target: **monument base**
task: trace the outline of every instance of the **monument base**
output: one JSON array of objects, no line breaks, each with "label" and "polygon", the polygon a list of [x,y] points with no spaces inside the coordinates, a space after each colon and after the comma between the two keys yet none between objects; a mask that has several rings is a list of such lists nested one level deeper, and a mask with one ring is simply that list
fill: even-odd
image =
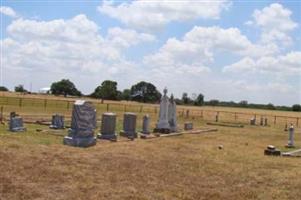
[{"label": "monument base", "polygon": [[279,155],[281,155],[281,151],[276,149],[273,150],[269,149],[265,149],[264,151],[264,155],[281,156]]},{"label": "monument base", "polygon": [[8,131],[15,132],[25,132],[27,129],[24,127],[16,127],[18,128],[13,128]]},{"label": "monument base", "polygon": [[120,134],[120,136],[123,136],[133,140],[134,139],[138,137],[137,132],[129,132],[121,131]]},{"label": "monument base", "polygon": [[85,138],[75,137],[65,136],[63,140],[63,144],[66,145],[78,147],[87,147],[91,146],[96,145],[96,138],[94,137],[89,137]]},{"label": "monument base", "polygon": [[98,134],[97,137],[99,139],[109,140],[113,141],[117,141],[117,135],[115,134]]},{"label": "monument base", "polygon": [[295,146],[291,144],[288,144],[284,146],[287,148],[295,148]]},{"label": "monument base", "polygon": [[66,129],[63,127],[59,127],[54,125],[50,125],[49,128],[52,129]]},{"label": "monument base", "polygon": [[153,132],[156,133],[160,133],[167,134],[171,133],[171,130],[168,128],[155,128]]}]

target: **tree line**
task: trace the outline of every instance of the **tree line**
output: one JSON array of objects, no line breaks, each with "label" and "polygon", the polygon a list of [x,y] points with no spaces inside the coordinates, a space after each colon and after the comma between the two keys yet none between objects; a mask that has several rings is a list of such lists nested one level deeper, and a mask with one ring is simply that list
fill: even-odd
[{"label": "tree line", "polygon": [[[117,81],[107,80],[103,81],[100,85],[95,88],[94,92],[88,95],[83,95],[76,87],[74,83],[67,79],[63,79],[59,81],[52,83],[50,89],[50,93],[55,95],[74,96],[87,96],[98,99],[107,100],[115,100],[119,101],[121,100],[142,102],[145,103],[155,103],[160,101],[162,94],[157,90],[156,86],[151,83],[143,81],[137,83],[133,85],[129,88],[122,91],[117,90]],[[179,105],[204,106],[213,106],[236,107],[249,108],[262,109],[275,110],[294,111],[301,112],[301,104],[295,104],[291,106],[276,106],[270,103],[268,104],[259,104],[249,103],[245,99],[239,102],[229,101],[221,101],[214,99],[207,101],[204,100],[204,95],[201,93],[197,94],[193,94],[189,97],[188,93],[184,92],[181,98],[175,98],[176,103]],[[27,93],[28,91],[21,85],[17,85],[15,88],[15,92],[20,92]],[[10,91],[5,87],[0,85],[0,91]]]}]

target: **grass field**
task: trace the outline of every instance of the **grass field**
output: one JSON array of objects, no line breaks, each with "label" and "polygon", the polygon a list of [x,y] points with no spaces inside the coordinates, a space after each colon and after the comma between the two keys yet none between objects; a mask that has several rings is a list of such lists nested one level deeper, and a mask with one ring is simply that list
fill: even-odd
[{"label": "grass field", "polygon": [[[247,125],[243,128],[236,128],[213,126],[209,127],[219,128],[217,132],[198,134],[185,134],[180,136],[147,140],[138,139],[134,141],[121,140],[117,142],[98,141],[96,146],[84,149],[66,146],[62,144],[63,136],[67,134],[67,130],[57,131],[50,131],[48,127],[34,124],[25,124],[29,131],[22,133],[12,133],[7,131],[8,125],[0,125],[0,199],[25,199],[150,199],[241,199],[300,199],[301,195],[301,158],[275,157],[264,156],[263,151],[267,145],[272,144],[284,151],[288,136],[281,125],[264,127]],[[38,106],[22,107],[19,111],[25,116],[49,117],[53,112],[65,110],[60,108],[60,104],[54,104],[45,111]],[[205,127],[207,122],[212,119],[192,117],[188,119],[180,116],[178,120],[180,128],[186,120],[194,122],[195,127]],[[118,114],[117,131],[121,130],[123,109],[118,110],[118,104],[114,108]],[[296,127],[295,134],[296,148],[301,148],[301,129]],[[153,112],[150,126],[154,127],[157,115]],[[141,127],[141,117],[145,112],[139,112],[138,131]],[[285,112],[285,115],[296,117],[295,113]],[[98,111],[98,116],[106,109],[104,107]],[[223,150],[218,149],[218,145],[223,145]],[[70,114],[71,108],[65,112]],[[38,133],[36,129],[44,130]],[[99,121],[98,128],[95,132],[99,132]],[[238,119],[236,123],[241,123]]]}]

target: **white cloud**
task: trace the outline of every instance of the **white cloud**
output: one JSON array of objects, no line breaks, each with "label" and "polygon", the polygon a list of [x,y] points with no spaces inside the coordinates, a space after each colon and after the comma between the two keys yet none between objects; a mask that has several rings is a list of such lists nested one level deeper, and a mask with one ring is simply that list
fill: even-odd
[{"label": "white cloud", "polygon": [[256,9],[253,14],[252,16],[253,16],[254,21],[250,21],[247,23],[253,23],[262,29],[261,41],[264,43],[278,42],[281,44],[285,45],[289,45],[292,43],[292,39],[289,35],[290,32],[295,29],[298,25],[298,24],[291,19],[292,12],[288,9],[283,7],[282,5],[277,3],[274,3],[266,7],[261,10]]},{"label": "white cloud", "polygon": [[[107,35],[103,36],[99,33],[99,28],[97,24],[89,19],[84,15],[79,15],[67,20],[60,19],[48,21],[43,21],[20,19],[14,20],[7,28],[8,37],[0,41],[2,50],[3,48],[2,63],[5,71],[11,71],[10,76],[15,76],[14,73],[20,76],[27,74],[27,75],[39,77],[46,76],[45,81],[47,80],[48,74],[56,74],[58,80],[61,76],[66,77],[75,77],[75,80],[80,80],[80,76],[88,76],[90,80],[97,80],[98,82],[91,85],[95,86],[103,79],[111,78],[117,76],[120,78],[126,76],[130,77],[135,76],[135,64],[129,61],[125,58],[123,53],[126,49],[139,44],[155,40],[154,36],[147,34],[141,33],[128,29],[122,29],[117,27],[109,29]],[[86,83],[86,88],[91,88],[90,84]],[[50,82],[56,80],[48,80]],[[43,81],[43,78],[38,81]]]},{"label": "white cloud", "polygon": [[17,16],[16,12],[10,7],[5,6],[1,6],[0,9],[0,13],[7,16],[14,18],[18,17]]},{"label": "white cloud", "polygon": [[269,73],[273,74],[278,73],[284,76],[285,75],[291,75],[300,76],[301,74],[301,52],[295,51],[288,53],[285,55],[271,57],[273,56],[264,56],[260,58],[257,60],[247,57],[244,58],[235,63],[232,64],[224,67],[223,71],[226,72],[232,72],[249,74],[250,73]]},{"label": "white cloud", "polygon": [[230,6],[229,2],[225,0],[217,1],[189,1],[191,0],[183,1],[148,1],[143,0],[139,1],[126,2],[119,4],[115,4],[111,1],[104,1],[101,6],[98,7],[98,10],[102,13],[119,20],[128,26],[133,27],[137,29],[148,30],[156,30],[161,28],[170,22],[175,21],[184,21],[193,20],[201,18],[206,19],[218,19],[222,11],[226,9]]},{"label": "white cloud", "polygon": [[192,30],[185,34],[183,38],[180,40],[173,38],[168,39],[166,43],[155,53],[144,57],[144,64],[160,70],[158,71],[169,73],[171,72],[178,73],[190,72],[195,75],[201,73],[210,71],[208,66],[213,63],[216,55],[220,52],[225,52],[230,54],[241,55],[245,56],[249,55],[253,57],[259,57],[263,55],[271,55],[277,52],[277,47],[272,45],[268,46],[254,45],[236,28],[223,29],[219,27],[194,27]]},{"label": "white cloud", "polygon": [[109,28],[108,33],[106,39],[110,44],[116,46],[114,47],[123,48],[127,48],[127,47],[135,45],[142,42],[151,42],[155,41],[155,37],[152,35],[143,33],[139,33],[134,30],[128,29],[123,29],[119,27]]}]

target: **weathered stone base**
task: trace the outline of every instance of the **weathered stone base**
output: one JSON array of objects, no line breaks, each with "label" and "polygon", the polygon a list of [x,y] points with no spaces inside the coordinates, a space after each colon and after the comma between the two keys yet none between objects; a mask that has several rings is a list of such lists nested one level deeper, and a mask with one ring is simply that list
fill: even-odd
[{"label": "weathered stone base", "polygon": [[18,127],[16,128],[11,129],[8,131],[15,132],[25,132],[27,129],[24,127]]},{"label": "weathered stone base", "polygon": [[63,127],[59,127],[54,125],[50,125],[49,128],[52,129],[66,129]]},{"label": "weathered stone base", "polygon": [[89,137],[85,138],[75,137],[65,136],[63,140],[64,145],[74,146],[77,147],[87,147],[91,146],[96,145],[96,138],[94,137]]},{"label": "weathered stone base", "polygon": [[290,144],[288,144],[284,147],[289,148],[295,148],[295,146]]},{"label": "weathered stone base", "polygon": [[281,156],[281,151],[276,149],[274,150],[269,149],[265,149],[264,151],[264,155],[280,156]]},{"label": "weathered stone base", "polygon": [[134,139],[138,137],[138,136],[137,132],[129,132],[121,131],[120,134],[120,136],[123,136],[133,140]]},{"label": "weathered stone base", "polygon": [[159,128],[155,128],[153,132],[156,133],[160,133],[167,134],[171,133],[171,130],[169,129]]},{"label": "weathered stone base", "polygon": [[107,140],[116,141],[117,139],[117,135],[115,134],[98,134],[97,137],[98,139],[102,139]]}]

